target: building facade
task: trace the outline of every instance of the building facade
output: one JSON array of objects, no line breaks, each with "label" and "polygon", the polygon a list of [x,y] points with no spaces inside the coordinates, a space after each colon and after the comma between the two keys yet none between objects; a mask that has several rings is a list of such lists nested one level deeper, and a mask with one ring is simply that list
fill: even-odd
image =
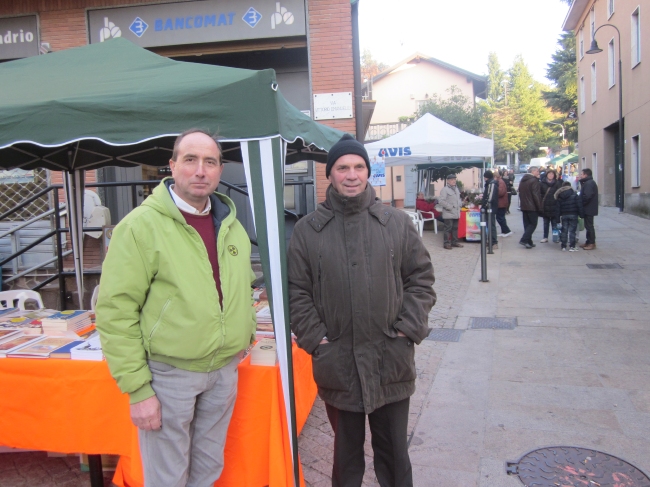
[{"label": "building facade", "polygon": [[[576,38],[579,131],[578,142],[581,168],[590,167],[600,190],[600,204],[604,206],[620,206],[623,200],[625,211],[650,217],[650,61],[642,59],[650,54],[650,20],[647,2],[636,0],[574,0],[563,25],[564,31],[574,31]],[[621,88],[624,144],[624,162],[619,161],[619,95]],[[596,41],[602,52],[594,54],[589,53],[594,33]],[[619,74],[619,51],[622,64]]]}]

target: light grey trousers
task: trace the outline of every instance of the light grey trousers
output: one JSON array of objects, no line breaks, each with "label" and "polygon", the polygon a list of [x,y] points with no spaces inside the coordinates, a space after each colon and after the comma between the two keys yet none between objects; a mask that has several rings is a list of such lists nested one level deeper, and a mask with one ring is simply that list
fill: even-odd
[{"label": "light grey trousers", "polygon": [[145,487],[209,487],[220,477],[224,464],[224,451],[226,436],[236,397],[238,376],[237,369],[239,358],[235,357],[230,363],[220,369],[207,373],[189,372],[160,362],[148,361],[153,378],[151,384],[162,407],[162,428],[155,431],[139,431],[139,441],[144,473]]}]

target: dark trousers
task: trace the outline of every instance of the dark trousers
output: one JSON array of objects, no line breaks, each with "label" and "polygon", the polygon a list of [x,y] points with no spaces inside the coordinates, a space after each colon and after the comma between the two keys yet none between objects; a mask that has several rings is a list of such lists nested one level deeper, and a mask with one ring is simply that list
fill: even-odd
[{"label": "dark trousers", "polygon": [[506,210],[509,214],[510,208],[512,197],[512,193],[509,192],[508,195],[508,205],[506,209]]},{"label": "dark trousers", "polygon": [[576,243],[576,232],[578,224],[578,215],[565,215],[561,217],[562,223],[562,227],[560,237],[561,244],[562,248],[567,248],[567,239],[570,247],[575,247]]},{"label": "dark trousers", "polygon": [[492,244],[498,244],[497,231],[497,210],[492,211],[487,213],[488,233],[488,237],[491,238]]},{"label": "dark trousers", "polygon": [[596,238],[595,230],[594,225],[594,215],[586,215],[584,218],[584,222],[586,233],[586,244],[595,244]]},{"label": "dark trousers", "polygon": [[444,219],[444,245],[448,245],[452,243],[458,243],[458,229],[459,219]]},{"label": "dark trousers", "polygon": [[532,235],[537,227],[538,219],[538,213],[535,211],[522,211],[524,231],[520,241],[524,243],[533,244],[532,239]]},{"label": "dark trousers", "polygon": [[[385,405],[368,415],[371,434],[371,442],[374,454],[374,467],[377,478],[381,487],[413,487],[411,462],[408,455],[407,432],[409,405],[408,399]],[[326,411],[335,435],[332,480],[332,487],[361,487],[365,469],[364,451],[365,433],[365,414],[340,410],[326,403]]]},{"label": "dark trousers", "polygon": [[500,226],[501,230],[501,233],[506,234],[506,233],[510,233],[511,230],[509,228],[507,224],[506,218],[506,214],[507,208],[499,208],[497,211],[496,216],[496,220]]},{"label": "dark trousers", "polygon": [[544,216],[543,219],[543,238],[548,238],[549,236],[549,226],[551,226],[551,234],[553,229],[557,227],[557,223],[558,223],[557,219],[554,217],[549,218],[549,217]]}]

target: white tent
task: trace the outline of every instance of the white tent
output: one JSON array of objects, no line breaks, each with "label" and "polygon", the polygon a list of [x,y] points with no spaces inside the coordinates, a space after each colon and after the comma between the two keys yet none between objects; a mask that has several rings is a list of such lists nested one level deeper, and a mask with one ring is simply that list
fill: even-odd
[{"label": "white tent", "polygon": [[467,133],[446,123],[432,115],[428,113],[402,131],[388,138],[373,142],[365,145],[371,160],[375,157],[384,157],[386,166],[396,166],[439,163],[447,165],[470,159],[493,157],[493,141]]}]

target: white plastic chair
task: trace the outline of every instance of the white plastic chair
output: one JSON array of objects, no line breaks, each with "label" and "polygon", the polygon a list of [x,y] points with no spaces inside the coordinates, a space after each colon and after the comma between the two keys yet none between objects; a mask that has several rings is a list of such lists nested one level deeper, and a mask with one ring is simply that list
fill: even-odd
[{"label": "white plastic chair", "polygon": [[432,221],[434,226],[434,233],[437,234],[438,232],[437,225],[437,221],[435,217],[433,216],[433,212],[425,212],[432,215],[431,217],[425,217],[421,211],[422,210],[416,210],[422,221],[422,225],[424,225],[424,223],[428,221]]},{"label": "white plastic chair", "polygon": [[410,211],[404,210],[403,211],[408,214],[416,228],[420,237],[422,237],[423,233],[423,227],[424,223],[421,217],[418,213]]},{"label": "white plastic chair", "polygon": [[94,289],[92,294],[90,304],[92,312],[93,311],[95,311],[95,308],[98,297],[99,291],[99,285],[96,285]]},{"label": "white plastic chair", "polygon": [[30,290],[12,290],[10,291],[6,291],[0,292],[0,306],[3,309],[14,307],[25,310],[25,302],[30,299],[37,302],[39,309],[45,308],[40,293]]}]

